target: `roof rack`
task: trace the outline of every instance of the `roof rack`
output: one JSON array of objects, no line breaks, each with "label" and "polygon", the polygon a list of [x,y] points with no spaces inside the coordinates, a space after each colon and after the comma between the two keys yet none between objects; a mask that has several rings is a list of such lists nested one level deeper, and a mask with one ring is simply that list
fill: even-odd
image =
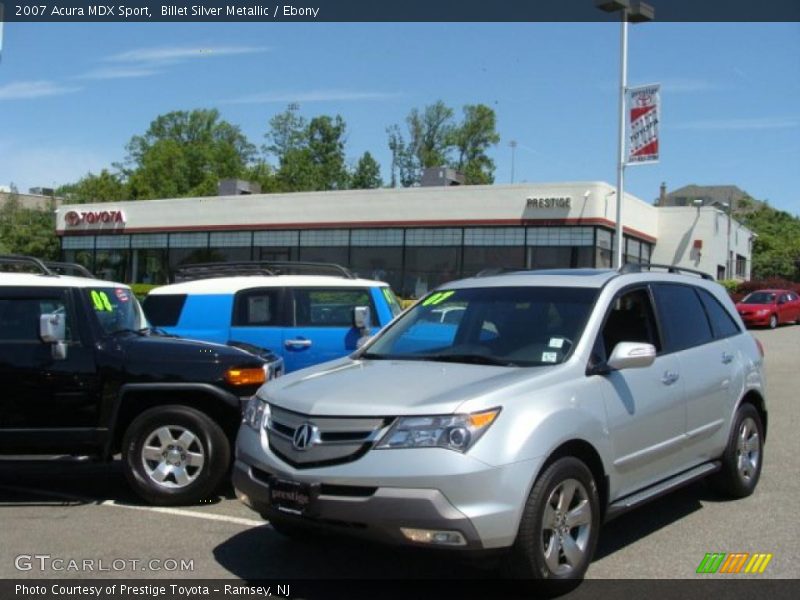
[{"label": "roof rack", "polygon": [[489,267],[483,269],[472,277],[479,278],[490,277],[498,275],[521,271],[522,269],[518,267],[517,268],[509,267]]},{"label": "roof rack", "polygon": [[174,281],[178,282],[221,277],[262,275],[267,276],[290,275],[324,275],[355,279],[354,275],[347,269],[337,264],[331,263],[295,261],[238,261],[232,262],[201,263],[184,265],[177,268],[174,273]]},{"label": "roof rack", "polygon": [[[0,266],[7,265],[21,266],[22,267],[21,271],[27,271],[34,267],[41,275],[48,276],[57,276],[58,274],[49,268],[44,262],[37,258],[23,255],[0,255]],[[28,266],[28,270],[24,268]]]},{"label": "roof rack", "polygon": [[44,265],[55,274],[60,275],[70,275],[87,278],[96,279],[95,275],[84,266],[80,264],[76,263],[56,261],[44,261]]},{"label": "roof rack", "polygon": [[699,276],[704,279],[714,281],[714,279],[710,274],[697,270],[671,265],[652,263],[641,264],[635,263],[627,263],[620,268],[618,272],[621,274],[632,273],[639,273],[645,270],[650,270],[654,268],[666,269],[669,273],[678,274],[687,273]]}]

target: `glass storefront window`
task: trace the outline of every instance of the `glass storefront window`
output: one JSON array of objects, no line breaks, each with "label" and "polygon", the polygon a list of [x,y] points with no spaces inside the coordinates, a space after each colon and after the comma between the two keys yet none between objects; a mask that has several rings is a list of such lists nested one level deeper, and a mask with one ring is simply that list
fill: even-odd
[{"label": "glass storefront window", "polygon": [[94,258],[92,249],[78,249],[74,250],[63,250],[63,260],[66,262],[76,263],[81,265],[93,272],[94,266]]},{"label": "glass storefront window", "polygon": [[401,288],[401,296],[407,298],[418,298],[445,282],[460,278],[461,266],[460,261],[461,247],[429,246],[413,246],[405,248],[405,272]]},{"label": "glass storefront window", "polygon": [[273,261],[289,261],[298,260],[298,252],[296,246],[289,247],[279,246],[263,246],[261,247],[253,247],[254,260]]},{"label": "glass storefront window", "polygon": [[474,275],[485,269],[494,268],[521,269],[525,269],[525,252],[522,246],[517,247],[509,246],[489,246],[485,247],[475,246],[468,246],[464,248],[463,267],[463,275],[465,277]]},{"label": "glass storefront window", "polygon": [[162,248],[151,248],[149,249],[136,249],[132,251],[132,279],[134,283],[160,284],[164,284],[168,282],[167,262],[167,250]]},{"label": "glass storefront window", "polygon": [[98,278],[109,281],[126,283],[131,281],[129,261],[131,252],[128,250],[120,250],[116,249],[104,250],[98,249],[96,252],[94,273]]},{"label": "glass storefront window", "polygon": [[399,289],[402,277],[402,247],[352,247],[349,267],[357,276],[387,282],[395,289]]},{"label": "glass storefront window", "polygon": [[345,267],[348,263],[348,246],[340,246],[316,247],[308,246],[306,247],[301,247],[299,253],[299,260],[311,262],[321,262],[334,263]]}]

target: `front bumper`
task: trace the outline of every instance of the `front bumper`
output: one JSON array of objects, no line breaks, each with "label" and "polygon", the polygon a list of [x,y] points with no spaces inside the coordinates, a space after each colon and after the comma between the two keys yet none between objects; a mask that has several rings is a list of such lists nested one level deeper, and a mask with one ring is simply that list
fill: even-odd
[{"label": "front bumper", "polygon": [[748,314],[740,314],[740,318],[741,317],[746,326],[765,326],[769,325],[771,315],[769,313],[762,315],[758,315],[754,313]]},{"label": "front bumper", "polygon": [[[267,519],[274,515],[308,525],[387,543],[415,546],[435,547],[430,544],[409,541],[403,534],[401,528],[459,532],[465,541],[463,545],[434,546],[447,549],[478,550],[510,547],[515,540],[522,509],[534,476],[540,464],[539,459],[495,467],[445,448],[371,450],[354,462],[332,466],[303,469],[296,469],[273,454],[269,448],[265,433],[242,426],[237,442],[237,456],[233,471],[233,484],[240,499]],[[269,504],[269,480],[273,477],[321,485],[311,514],[301,516],[280,511]]]}]

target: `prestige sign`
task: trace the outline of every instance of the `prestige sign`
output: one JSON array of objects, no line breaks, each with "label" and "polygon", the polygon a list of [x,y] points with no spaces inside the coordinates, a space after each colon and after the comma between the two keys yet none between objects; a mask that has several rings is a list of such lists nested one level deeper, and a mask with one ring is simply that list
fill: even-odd
[{"label": "prestige sign", "polygon": [[125,213],[121,210],[99,210],[97,211],[69,211],[64,215],[65,222],[68,227],[76,227],[84,225],[93,226],[114,225],[125,224],[126,220]]},{"label": "prestige sign", "polygon": [[540,209],[559,208],[571,209],[571,197],[565,196],[567,197],[530,197],[526,199],[526,208]]}]

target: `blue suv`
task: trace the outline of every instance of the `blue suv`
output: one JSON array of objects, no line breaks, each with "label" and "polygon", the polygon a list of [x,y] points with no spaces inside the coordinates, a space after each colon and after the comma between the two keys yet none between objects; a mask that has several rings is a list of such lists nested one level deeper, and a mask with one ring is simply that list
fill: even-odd
[{"label": "blue suv", "polygon": [[333,273],[328,275],[300,274],[310,265],[277,263],[221,263],[217,265],[196,265],[179,270],[176,277],[185,281],[153,289],[144,301],[145,314],[151,324],[177,336],[228,344],[244,343],[267,349],[283,357],[286,373],[345,356],[356,350],[361,340],[375,333],[401,312],[400,304],[387,283],[356,278],[345,269],[329,264],[315,271]]}]

